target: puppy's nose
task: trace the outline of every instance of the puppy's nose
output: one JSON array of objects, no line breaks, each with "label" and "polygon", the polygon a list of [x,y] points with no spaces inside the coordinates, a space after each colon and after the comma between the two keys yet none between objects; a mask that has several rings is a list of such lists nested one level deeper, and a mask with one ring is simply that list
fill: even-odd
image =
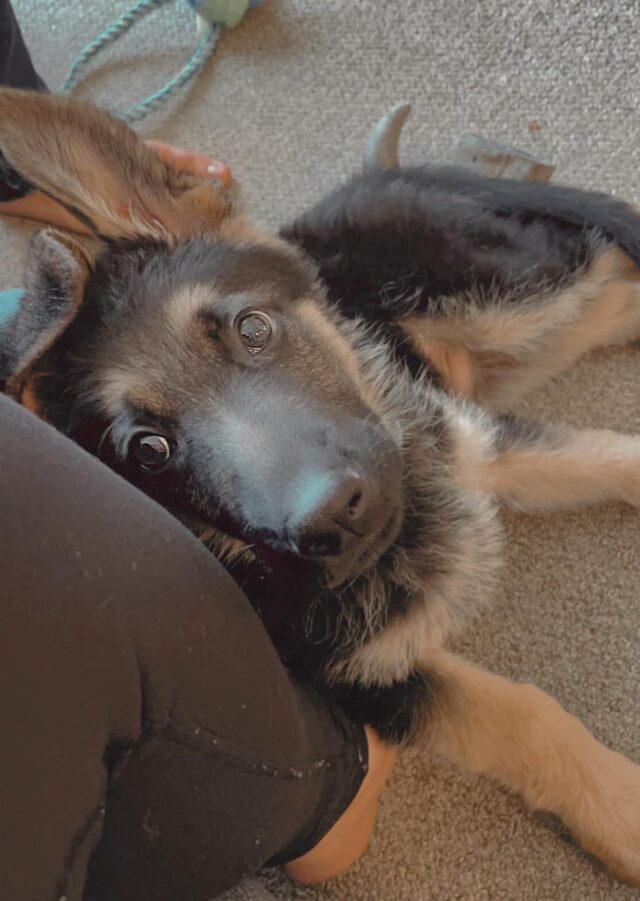
[{"label": "puppy's nose", "polygon": [[327,490],[318,493],[313,508],[308,510],[299,528],[296,543],[301,555],[310,558],[321,558],[341,555],[348,548],[367,534],[367,514],[370,508],[371,490],[366,479],[352,471],[324,477],[322,481]]}]

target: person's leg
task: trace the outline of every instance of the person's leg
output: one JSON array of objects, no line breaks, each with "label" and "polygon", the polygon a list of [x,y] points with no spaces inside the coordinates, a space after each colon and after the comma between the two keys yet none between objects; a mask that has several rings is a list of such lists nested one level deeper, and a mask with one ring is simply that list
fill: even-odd
[{"label": "person's leg", "polygon": [[300,856],[319,840],[345,809],[362,783],[368,753],[364,733],[308,689],[291,683],[250,605],[216,560],[172,517],[51,428],[0,395],[0,549],[2,586],[0,608],[0,799],[0,865],[2,896],[17,901],[58,898],[110,901],[206,901],[274,857],[284,859]]},{"label": "person's leg", "polygon": [[[29,53],[24,42],[20,28],[12,8],[10,0],[0,0],[0,86],[29,90],[46,91],[46,85],[35,70]],[[0,147],[0,209],[4,209],[4,204],[24,198],[30,191],[30,185],[17,173],[7,165]],[[13,207],[5,207],[9,212]]]},{"label": "person's leg", "polygon": [[45,83],[36,72],[22,36],[19,25],[12,8],[10,0],[0,0],[0,83],[9,87],[36,90],[46,90]]}]

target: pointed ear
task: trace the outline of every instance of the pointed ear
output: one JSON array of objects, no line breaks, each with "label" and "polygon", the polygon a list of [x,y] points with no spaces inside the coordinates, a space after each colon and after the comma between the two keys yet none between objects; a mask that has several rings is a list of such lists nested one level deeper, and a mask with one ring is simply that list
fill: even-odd
[{"label": "pointed ear", "polygon": [[215,232],[232,211],[231,194],[216,180],[208,181],[176,170],[157,156],[124,124],[107,113],[87,104],[54,95],[0,88],[0,150],[12,167],[31,184],[53,197],[87,224],[97,235],[109,239],[158,239],[171,242],[201,234]]},{"label": "pointed ear", "polygon": [[18,310],[10,324],[2,331],[0,341],[0,379],[5,380],[5,393],[21,402],[39,362],[47,351],[56,343],[76,316],[83,299],[85,286],[90,270],[89,264],[80,246],[66,236],[51,230],[36,232],[27,251],[25,290]]}]

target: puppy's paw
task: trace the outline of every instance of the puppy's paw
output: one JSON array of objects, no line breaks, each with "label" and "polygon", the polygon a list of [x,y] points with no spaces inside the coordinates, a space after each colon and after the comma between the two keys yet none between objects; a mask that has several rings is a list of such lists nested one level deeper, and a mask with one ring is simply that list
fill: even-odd
[{"label": "puppy's paw", "polygon": [[596,781],[586,790],[583,805],[564,820],[578,842],[585,850],[599,859],[611,874],[626,882],[640,886],[640,767],[618,753],[602,748],[595,769],[590,775]]}]

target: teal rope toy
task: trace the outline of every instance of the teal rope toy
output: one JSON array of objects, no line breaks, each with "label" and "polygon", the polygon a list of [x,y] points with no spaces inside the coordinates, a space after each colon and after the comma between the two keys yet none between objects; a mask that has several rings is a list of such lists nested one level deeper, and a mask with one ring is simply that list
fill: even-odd
[{"label": "teal rope toy", "polygon": [[[261,5],[264,0],[187,0],[191,10],[195,12],[199,36],[197,45],[191,57],[178,73],[159,89],[142,100],[114,114],[128,123],[139,121],[149,113],[158,109],[176,92],[201,72],[214,51],[223,27],[230,28],[235,27],[249,10]],[[139,0],[135,5],[105,28],[95,39],[88,43],[73,61],[68,74],[60,89],[62,94],[70,94],[81,79],[88,63],[103,49],[112,44],[148,13],[174,0]]]}]

